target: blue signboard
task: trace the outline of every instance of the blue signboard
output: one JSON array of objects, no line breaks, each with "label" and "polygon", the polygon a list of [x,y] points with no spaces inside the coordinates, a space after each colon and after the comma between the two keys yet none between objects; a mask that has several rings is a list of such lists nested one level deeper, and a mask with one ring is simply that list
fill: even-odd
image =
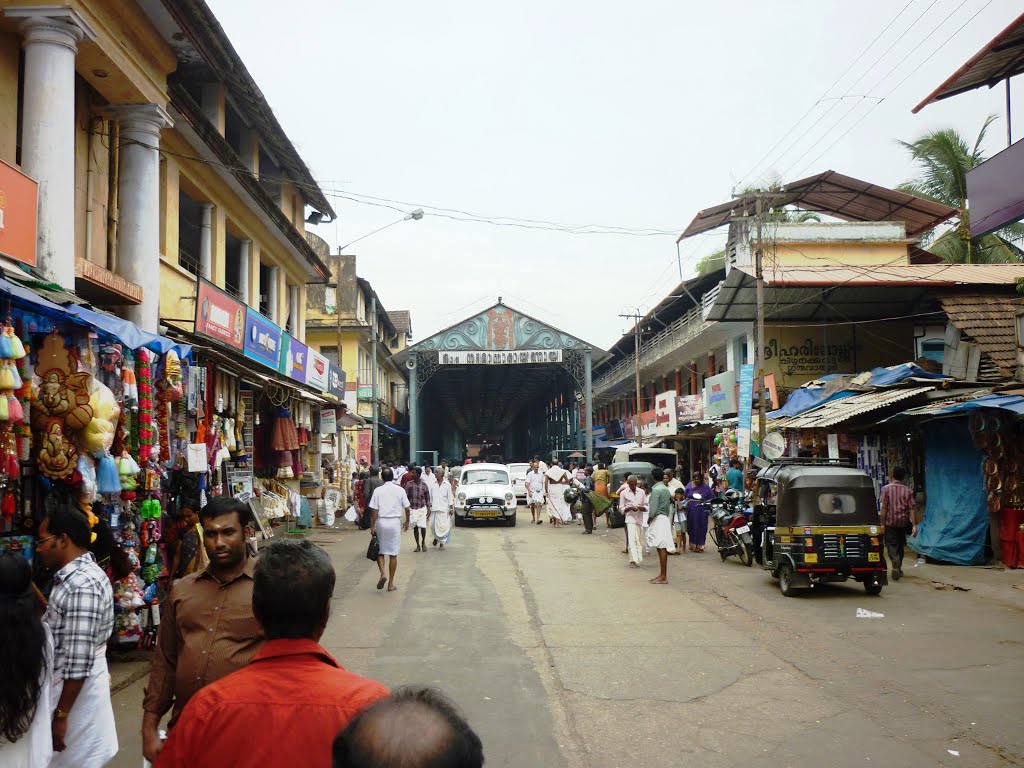
[{"label": "blue signboard", "polygon": [[738,400],[737,453],[742,458],[748,458],[750,454],[750,441],[752,418],[752,406],[754,375],[754,364],[740,365],[740,370],[738,386]]},{"label": "blue signboard", "polygon": [[327,393],[334,396],[340,401],[344,401],[346,382],[346,373],[334,363],[329,364]]},{"label": "blue signboard", "polygon": [[261,363],[276,371],[279,365],[282,345],[282,329],[251,308],[247,308],[245,328],[244,346],[243,350],[246,357]]}]

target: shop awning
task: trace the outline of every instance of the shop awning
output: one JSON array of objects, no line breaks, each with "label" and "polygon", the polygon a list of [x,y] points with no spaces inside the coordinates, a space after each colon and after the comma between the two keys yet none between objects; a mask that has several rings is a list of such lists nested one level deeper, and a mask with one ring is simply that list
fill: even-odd
[{"label": "shop awning", "polygon": [[912,398],[934,390],[936,386],[917,386],[913,387],[866,392],[830,401],[814,409],[791,417],[769,421],[767,425],[769,430],[788,429],[813,429],[831,427],[868,412],[886,407],[898,402]]},{"label": "shop awning", "polygon": [[379,426],[387,431],[392,434],[406,436],[410,433],[406,430],[402,430],[395,427],[386,422],[382,421],[378,421]]},{"label": "shop awning", "polygon": [[995,409],[1008,411],[1017,415],[1024,415],[1024,396],[1013,394],[1007,395],[991,394],[961,402],[948,403],[936,408],[934,404],[904,411],[892,417],[886,421],[896,421],[908,418],[927,418],[967,414],[978,409]]},{"label": "shop awning", "polygon": [[130,349],[144,348],[163,354],[172,349],[184,360],[191,352],[191,345],[176,342],[168,338],[144,331],[129,321],[73,303],[59,304],[45,298],[33,290],[16,282],[0,278],[0,292],[13,300],[25,305],[34,311],[56,319],[67,319],[81,326],[98,330],[116,339]]}]

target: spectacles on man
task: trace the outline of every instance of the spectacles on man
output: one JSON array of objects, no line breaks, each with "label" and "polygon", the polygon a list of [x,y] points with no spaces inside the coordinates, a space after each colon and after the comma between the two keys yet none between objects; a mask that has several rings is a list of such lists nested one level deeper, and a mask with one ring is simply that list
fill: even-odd
[{"label": "spectacles on man", "polygon": [[54,538],[60,534],[52,534],[48,536],[41,539],[37,538],[35,541],[36,548],[37,547],[47,541]]}]

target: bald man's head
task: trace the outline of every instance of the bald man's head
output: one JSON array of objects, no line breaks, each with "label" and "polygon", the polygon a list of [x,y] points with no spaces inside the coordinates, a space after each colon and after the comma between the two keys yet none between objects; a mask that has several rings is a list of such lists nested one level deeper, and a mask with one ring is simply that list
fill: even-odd
[{"label": "bald man's head", "polygon": [[333,768],[480,768],[484,763],[482,744],[479,738],[451,703],[435,688],[401,688],[355,717],[335,740],[333,748]]}]

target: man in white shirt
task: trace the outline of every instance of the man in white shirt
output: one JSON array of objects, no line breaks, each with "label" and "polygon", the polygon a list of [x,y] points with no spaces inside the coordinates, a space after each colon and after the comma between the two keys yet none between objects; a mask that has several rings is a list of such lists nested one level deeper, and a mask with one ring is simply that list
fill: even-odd
[{"label": "man in white shirt", "polygon": [[671,469],[664,469],[664,483],[673,496],[677,490],[686,488],[685,486],[675,475],[675,471]]},{"label": "man in white shirt", "polygon": [[[379,549],[378,565],[382,570],[385,556],[389,556],[387,584],[389,593],[395,591],[394,579],[397,567],[397,560],[400,549],[401,533],[409,529],[409,515],[410,503],[405,489],[393,482],[394,475],[391,469],[385,469],[381,476],[383,484],[375,489],[368,505],[372,511],[371,534],[377,537]],[[382,576],[378,582],[377,589],[383,589],[386,579]],[[403,512],[405,520],[403,525],[402,520]]]},{"label": "man in white shirt", "polygon": [[627,548],[631,567],[637,567],[642,563],[645,545],[642,539],[642,528],[647,523],[648,507],[648,498],[646,492],[638,484],[638,478],[634,475],[630,475],[626,478],[626,482],[619,490],[619,502],[620,510],[625,517],[628,544]]},{"label": "man in white shirt", "polygon": [[450,541],[455,501],[451,483],[444,480],[444,469],[439,466],[435,470],[433,483],[429,485],[431,496],[431,522],[434,539],[432,544],[443,550]]},{"label": "man in white shirt", "polygon": [[527,500],[532,516],[532,524],[542,524],[542,508],[545,502],[545,477],[544,472],[540,470],[538,460],[534,459],[530,465],[530,469],[527,473],[524,480],[527,493]]}]

